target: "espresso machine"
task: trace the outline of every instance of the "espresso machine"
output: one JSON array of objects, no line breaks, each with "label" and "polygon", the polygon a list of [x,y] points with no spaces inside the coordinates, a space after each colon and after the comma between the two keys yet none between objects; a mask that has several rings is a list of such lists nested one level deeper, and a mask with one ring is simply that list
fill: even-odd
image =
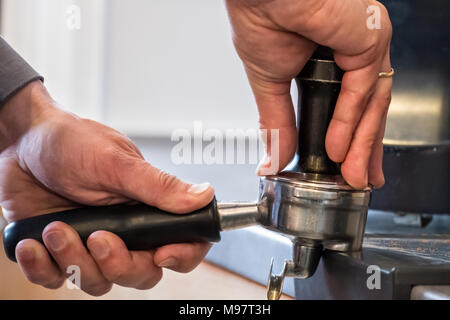
[{"label": "espresso machine", "polygon": [[[449,35],[431,31],[450,24],[442,12],[437,19],[435,9],[448,6],[444,0],[433,0],[428,2],[396,0],[382,2],[388,7],[394,27],[394,38],[392,42],[392,63],[396,70],[393,113],[389,115],[385,144],[383,166],[387,183],[381,190],[354,190],[341,177],[339,165],[328,159],[325,149],[325,136],[339,93],[343,73],[335,63],[330,49],[319,46],[296,79],[299,92],[298,111],[299,143],[295,157],[287,168],[277,175],[260,178],[258,200],[251,202],[222,202],[214,200],[207,206],[189,214],[177,215],[143,204],[86,207],[34,217],[9,224],[4,231],[4,246],[8,257],[15,262],[15,246],[21,239],[32,238],[42,242],[42,231],[51,221],[63,221],[76,229],[84,243],[95,230],[107,230],[120,236],[131,250],[144,250],[171,243],[198,241],[219,241],[221,231],[258,225],[287,237],[292,243],[292,258],[285,261],[281,273],[269,272],[268,299],[279,299],[285,277],[295,278],[295,294],[297,299],[401,299],[450,298],[450,179],[449,86],[450,66],[446,60],[444,42],[450,46]],[[375,270],[379,278],[375,288],[368,288],[369,270]],[[427,27],[420,29],[407,27],[416,21]],[[395,105],[396,96],[404,100]]]}]

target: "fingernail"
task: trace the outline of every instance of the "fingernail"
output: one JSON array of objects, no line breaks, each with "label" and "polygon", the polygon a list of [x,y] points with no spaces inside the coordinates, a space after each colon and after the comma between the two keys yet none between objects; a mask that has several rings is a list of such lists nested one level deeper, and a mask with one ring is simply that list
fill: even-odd
[{"label": "fingernail", "polygon": [[96,259],[104,259],[109,256],[110,250],[108,243],[104,240],[102,239],[98,239],[96,240],[91,242],[89,246],[89,249],[91,253],[94,257]]},{"label": "fingernail", "polygon": [[176,259],[172,257],[171,257],[164,260],[160,263],[157,265],[160,267],[168,268],[176,266],[178,263]]},{"label": "fingernail", "polygon": [[196,195],[202,194],[204,192],[211,187],[210,183],[206,182],[207,183],[195,184],[191,185],[189,189],[188,188],[188,192],[193,194]]},{"label": "fingernail", "polygon": [[23,262],[29,262],[33,260],[35,256],[35,253],[33,248],[29,248],[24,246],[19,246],[18,249],[17,255],[20,256],[20,260]]},{"label": "fingernail", "polygon": [[60,251],[64,249],[66,245],[66,241],[64,232],[59,231],[55,231],[48,233],[46,236],[46,244],[49,246],[52,251]]}]

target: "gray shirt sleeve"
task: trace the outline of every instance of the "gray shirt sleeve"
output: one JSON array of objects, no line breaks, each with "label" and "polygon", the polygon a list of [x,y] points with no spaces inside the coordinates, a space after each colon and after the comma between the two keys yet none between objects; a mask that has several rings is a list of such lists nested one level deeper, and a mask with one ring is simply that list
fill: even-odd
[{"label": "gray shirt sleeve", "polygon": [[31,82],[38,79],[42,81],[43,77],[38,74],[17,52],[12,49],[4,39],[0,35],[0,106],[4,104],[7,99]]}]

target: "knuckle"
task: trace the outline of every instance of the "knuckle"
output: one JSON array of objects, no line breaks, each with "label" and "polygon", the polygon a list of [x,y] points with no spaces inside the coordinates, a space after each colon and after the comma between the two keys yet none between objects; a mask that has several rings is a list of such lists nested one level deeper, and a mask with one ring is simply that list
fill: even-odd
[{"label": "knuckle", "polygon": [[388,16],[387,16],[384,23],[385,25],[385,27],[383,28],[385,35],[388,40],[391,40],[392,36],[393,29],[392,24]]},{"label": "knuckle", "polygon": [[368,94],[367,90],[359,86],[352,84],[353,85],[349,85],[345,86],[341,92],[342,97],[341,99],[345,100],[347,103],[356,106],[361,106],[366,102],[368,98]]},{"label": "knuckle", "polygon": [[104,281],[105,282],[99,283],[97,283],[88,287],[81,289],[90,295],[97,297],[101,296],[107,293],[111,290],[112,286],[112,283]]},{"label": "knuckle", "polygon": [[349,115],[346,115],[345,117],[341,115],[334,115],[332,119],[332,124],[335,125],[337,124],[343,126],[350,128],[352,130],[354,129],[355,125],[356,125],[354,119],[353,121],[353,117],[349,117]]},{"label": "knuckle", "polygon": [[124,162],[124,158],[125,159],[123,151],[121,149],[114,145],[110,146],[105,146],[101,152],[100,160],[101,159],[100,163],[104,163],[116,165],[125,163]]},{"label": "knuckle", "polygon": [[105,166],[113,168],[119,167],[124,168],[128,167],[131,163],[129,159],[128,154],[118,147],[114,145],[111,146],[108,146],[103,149],[100,154],[99,165],[103,167]]},{"label": "knuckle", "polygon": [[135,287],[136,289],[141,290],[147,290],[152,288],[158,284],[161,281],[163,274],[161,269],[154,272],[144,281]]},{"label": "knuckle", "polygon": [[380,108],[388,110],[387,109],[389,108],[392,98],[390,91],[389,93],[382,95],[380,95],[375,98],[378,103]]},{"label": "knuckle", "polygon": [[52,289],[56,289],[60,288],[63,284],[65,280],[64,278],[58,278],[54,280],[44,284],[42,284],[45,288]]},{"label": "knuckle", "polygon": [[96,163],[96,171],[100,177],[100,181],[104,183],[106,187],[113,187],[119,190],[124,189],[129,182],[127,173],[136,165],[136,158],[131,155],[120,148],[116,146],[109,146],[102,150],[98,160]]},{"label": "knuckle", "polygon": [[385,26],[387,31],[391,31],[389,32],[392,33],[392,26],[389,15],[389,12],[385,6],[381,3],[377,1],[377,5],[378,5],[381,11],[382,16],[384,20]]},{"label": "knuckle", "polygon": [[370,136],[365,137],[364,142],[364,144],[368,150],[371,150],[373,146],[377,143],[377,137],[375,136],[370,135]]},{"label": "knuckle", "polygon": [[62,276],[48,273],[47,270],[34,268],[34,269],[29,272],[25,273],[28,280],[32,283],[51,289],[56,289],[60,287],[63,283],[65,279]]},{"label": "knuckle", "polygon": [[124,272],[121,270],[117,268],[115,268],[107,272],[106,273],[105,275],[108,280],[114,283],[120,282],[124,275]]},{"label": "knuckle", "polygon": [[183,273],[188,273],[194,270],[201,262],[201,258],[199,257],[197,258],[193,258],[186,262],[181,264],[177,269],[178,272]]},{"label": "knuckle", "polygon": [[197,266],[197,264],[193,265],[188,265],[180,267],[177,271],[184,274],[189,273],[194,270]]},{"label": "knuckle", "polygon": [[132,152],[123,146],[120,145],[120,143],[112,143],[102,148],[100,154],[98,164],[103,167],[106,166],[113,168],[127,169],[128,168],[136,163],[136,156],[135,152]]},{"label": "knuckle", "polygon": [[178,178],[175,176],[166,172],[162,171],[161,170],[158,174],[158,180],[159,184],[164,191],[169,190],[173,190],[179,182]]},{"label": "knuckle", "polygon": [[379,34],[377,33],[372,33],[370,37],[368,37],[368,43],[367,48],[363,55],[368,64],[369,63],[377,60],[380,54],[381,38]]},{"label": "knuckle", "polygon": [[45,286],[47,284],[51,283],[52,281],[52,279],[47,275],[37,270],[33,270],[35,271],[26,274],[27,279],[32,283]]},{"label": "knuckle", "polygon": [[128,272],[127,270],[122,267],[118,265],[116,265],[111,268],[111,269],[103,271],[106,278],[110,281],[114,283],[118,283],[123,281],[123,280],[126,276]]}]

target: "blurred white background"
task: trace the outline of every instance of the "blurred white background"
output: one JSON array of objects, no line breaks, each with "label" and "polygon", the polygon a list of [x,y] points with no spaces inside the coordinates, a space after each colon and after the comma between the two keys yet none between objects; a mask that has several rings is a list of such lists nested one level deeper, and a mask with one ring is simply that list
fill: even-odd
[{"label": "blurred white background", "polygon": [[[241,63],[234,50],[224,1],[193,0],[2,0],[1,31],[5,39],[39,72],[44,76],[46,85],[56,100],[65,108],[81,116],[95,119],[133,136],[169,136],[174,129],[181,128],[191,129],[195,120],[202,120],[205,128],[257,128],[256,107]],[[80,28],[70,29],[67,24],[68,19],[73,19],[73,5],[80,7]]]}]

